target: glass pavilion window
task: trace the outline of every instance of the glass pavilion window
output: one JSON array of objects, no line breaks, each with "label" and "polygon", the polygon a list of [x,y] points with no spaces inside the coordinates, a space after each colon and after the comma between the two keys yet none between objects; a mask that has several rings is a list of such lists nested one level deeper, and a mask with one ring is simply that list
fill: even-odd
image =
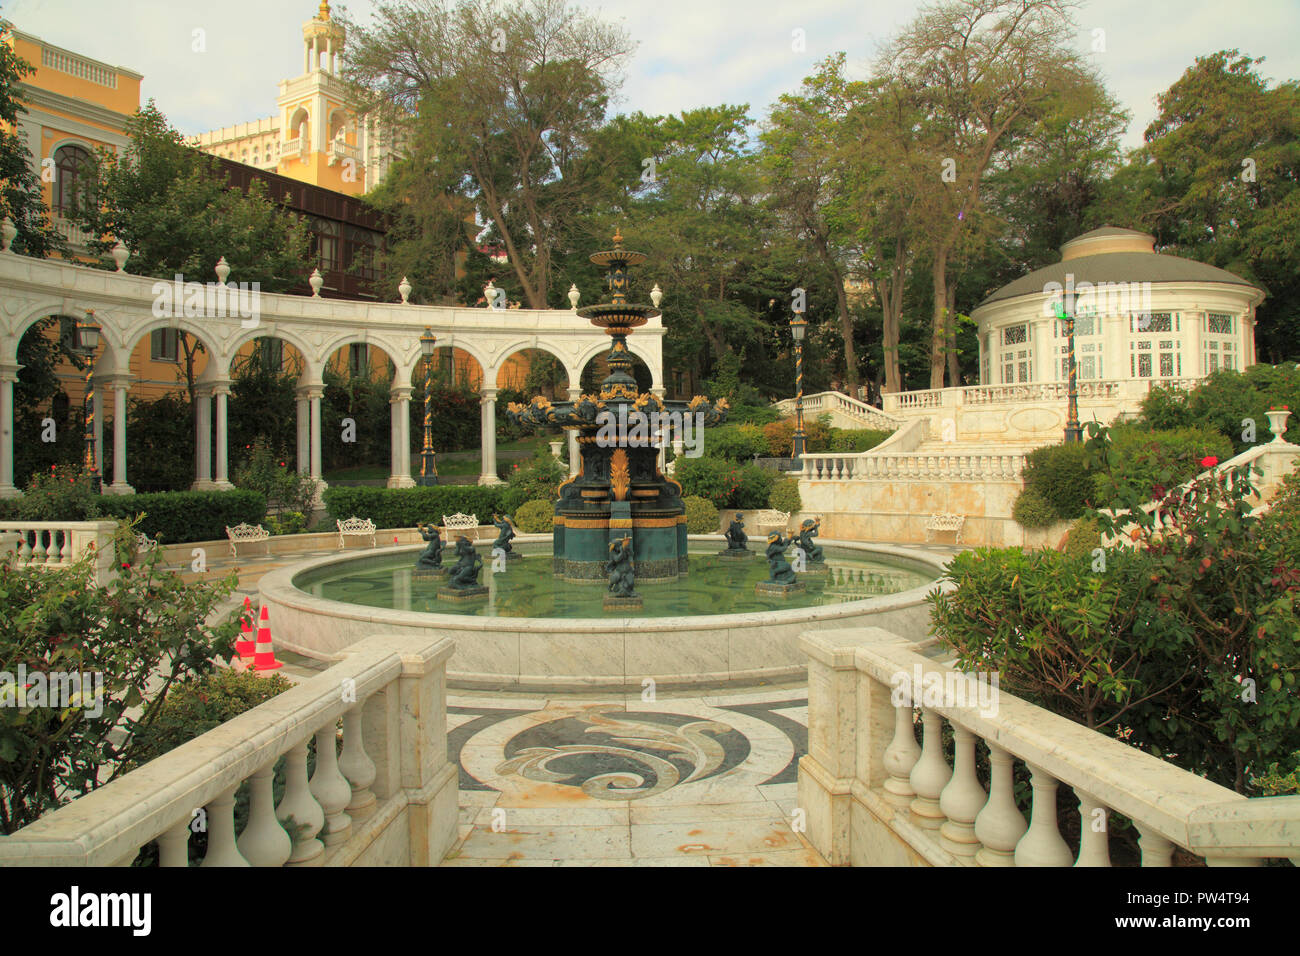
[{"label": "glass pavilion window", "polygon": [[1001,347],[1002,384],[1029,383],[1032,364],[1032,350],[1029,345],[1027,324],[1005,327],[1001,332]]}]

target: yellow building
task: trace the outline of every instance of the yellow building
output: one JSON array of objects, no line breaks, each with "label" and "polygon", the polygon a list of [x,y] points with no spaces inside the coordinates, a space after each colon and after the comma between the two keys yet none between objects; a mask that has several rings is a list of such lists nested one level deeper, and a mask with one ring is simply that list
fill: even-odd
[{"label": "yellow building", "polygon": [[202,151],[346,194],[359,196],[379,184],[393,159],[394,139],[385,125],[368,116],[359,116],[348,101],[347,88],[337,74],[346,41],[345,29],[330,17],[329,2],[322,2],[316,16],[303,25],[304,72],[296,78],[280,81],[276,115],[203,133],[190,141]]},{"label": "yellow building", "polygon": [[45,202],[51,211],[53,224],[76,253],[84,240],[80,230],[66,217],[85,183],[80,170],[98,148],[122,151],[129,143],[124,131],[126,120],[139,110],[142,74],[68,51],[18,30],[9,22],[0,22],[0,40],[36,69],[18,85],[27,112],[19,115],[18,125],[41,175]]}]

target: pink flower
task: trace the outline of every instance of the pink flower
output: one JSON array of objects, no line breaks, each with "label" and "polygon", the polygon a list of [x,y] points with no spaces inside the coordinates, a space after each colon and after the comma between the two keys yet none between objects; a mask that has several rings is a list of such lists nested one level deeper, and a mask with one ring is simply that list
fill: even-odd
[{"label": "pink flower", "polygon": [[1214,456],[1208,456],[1200,460],[1201,466],[1206,468],[1215,467],[1218,463],[1218,459]]}]

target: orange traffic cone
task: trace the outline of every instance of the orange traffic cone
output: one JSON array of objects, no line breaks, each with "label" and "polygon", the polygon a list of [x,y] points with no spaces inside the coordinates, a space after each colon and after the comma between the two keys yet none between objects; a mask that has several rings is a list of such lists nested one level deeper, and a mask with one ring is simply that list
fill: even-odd
[{"label": "orange traffic cone", "polygon": [[252,626],[253,612],[250,600],[246,595],[240,621],[241,629],[241,638],[235,642],[235,648],[241,663],[245,665],[251,665],[254,659],[255,647],[254,635]]},{"label": "orange traffic cone", "polygon": [[264,603],[261,608],[253,665],[253,670],[258,672],[275,670],[281,667],[282,663],[275,659],[270,631],[268,610]]}]

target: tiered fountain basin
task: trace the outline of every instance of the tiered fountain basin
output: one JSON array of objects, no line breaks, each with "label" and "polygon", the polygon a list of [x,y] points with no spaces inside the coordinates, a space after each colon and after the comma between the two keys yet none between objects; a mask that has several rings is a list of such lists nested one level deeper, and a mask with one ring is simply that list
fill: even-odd
[{"label": "tiered fountain basin", "polygon": [[811,629],[876,626],[924,638],[930,629],[926,595],[942,585],[943,557],[919,550],[846,541],[825,540],[826,570],[799,577],[809,585],[803,593],[785,598],[757,596],[754,584],[767,577],[767,562],[757,553],[750,564],[719,560],[717,536],[690,536],[690,574],[675,582],[636,586],[645,603],[634,618],[602,610],[603,587],[575,586],[553,577],[550,535],[520,535],[513,543],[526,560],[510,562],[504,572],[489,575],[490,543],[480,544],[489,596],[479,601],[454,604],[436,599],[437,582],[411,575],[419,548],[393,547],[314,559],[267,573],[259,583],[262,602],[269,608],[276,646],[322,661],[337,660],[351,644],[375,634],[439,634],[455,640],[457,650],[448,664],[448,679],[454,686],[510,689],[643,688],[647,679],[668,687],[787,680],[805,676],[805,660],[797,645],[798,634]]}]

